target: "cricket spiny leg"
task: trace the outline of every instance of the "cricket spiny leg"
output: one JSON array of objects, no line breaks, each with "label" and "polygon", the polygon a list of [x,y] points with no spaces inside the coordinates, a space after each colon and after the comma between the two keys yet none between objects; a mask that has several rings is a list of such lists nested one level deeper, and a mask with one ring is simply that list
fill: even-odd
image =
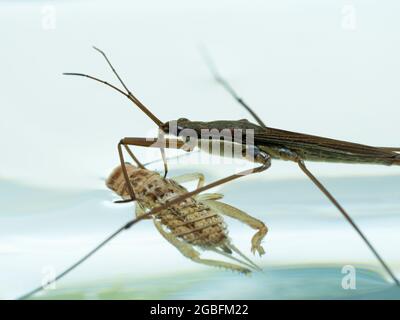
[{"label": "cricket spiny leg", "polygon": [[135,214],[136,218],[140,218],[140,217],[145,215],[144,219],[149,219],[153,218],[151,216],[147,216],[146,213],[145,209],[141,206],[139,202],[136,202],[135,210]]},{"label": "cricket spiny leg", "polygon": [[244,212],[239,209],[224,203],[217,201],[204,200],[204,203],[222,214],[230,217],[242,222],[252,228],[258,230],[251,240],[252,245],[251,250],[254,255],[257,251],[261,257],[265,253],[265,249],[261,246],[261,243],[268,231],[268,229],[265,224],[261,221],[251,216]]},{"label": "cricket spiny leg", "polygon": [[222,261],[207,259],[202,259],[197,251],[189,244],[180,240],[171,233],[165,231],[161,225],[157,220],[153,219],[155,225],[158,230],[165,239],[179,250],[181,254],[195,262],[202,264],[208,265],[209,266],[220,267],[246,274],[251,273],[251,270],[241,266],[226,262]]},{"label": "cricket spiny leg", "polygon": [[219,200],[223,198],[224,196],[223,194],[217,193],[209,193],[205,194],[201,194],[197,196],[196,195],[196,200],[200,201],[198,202],[203,202],[209,200]]},{"label": "cricket spiny leg", "polygon": [[262,271],[262,269],[258,266],[245,255],[234,245],[231,243],[229,243],[228,248],[232,250],[232,251],[236,253],[252,265],[259,271]]},{"label": "cricket spiny leg", "polygon": [[[234,251],[239,254],[240,257],[244,258],[245,261],[240,260],[240,259],[233,256],[233,255],[226,252],[219,248],[207,248],[207,250],[211,250],[232,260],[242,264],[248,267],[257,271],[262,271],[262,269],[249,259],[242,253],[235,247],[236,250],[238,251],[234,250]],[[232,245],[230,244],[226,246],[230,249],[232,248]]]}]

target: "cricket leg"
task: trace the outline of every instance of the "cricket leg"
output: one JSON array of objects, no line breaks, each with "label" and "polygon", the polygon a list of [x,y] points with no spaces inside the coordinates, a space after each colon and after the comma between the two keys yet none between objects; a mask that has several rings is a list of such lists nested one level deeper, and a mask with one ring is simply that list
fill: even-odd
[{"label": "cricket leg", "polygon": [[181,184],[187,182],[195,181],[198,180],[197,188],[203,187],[204,186],[205,178],[203,174],[201,173],[188,173],[190,174],[185,174],[171,178],[171,180],[175,181],[176,183]]},{"label": "cricket leg", "polygon": [[193,246],[180,240],[171,233],[165,231],[161,225],[158,221],[154,219],[154,223],[156,227],[161,234],[165,239],[179,250],[181,254],[195,262],[206,265],[210,266],[219,267],[246,274],[251,273],[251,270],[241,266],[226,262],[222,261],[207,259],[202,259],[197,251],[193,247]]},{"label": "cricket leg", "polygon": [[[142,216],[146,214],[146,212],[142,206],[141,207],[140,203],[136,202],[135,209],[135,214],[136,218],[140,218]],[[144,219],[151,219],[151,217],[147,216],[145,216]]]},{"label": "cricket leg", "polygon": [[245,261],[243,261],[233,256],[232,253],[228,253],[219,248],[214,248],[206,249],[213,251],[226,257],[241,264],[248,266],[248,267],[258,271],[262,271],[262,269],[253,262],[237,249],[236,247],[229,243],[228,245],[227,243],[227,247],[231,248],[235,248],[235,250],[234,250],[240,257],[244,258]]},{"label": "cricket leg", "polygon": [[209,200],[219,200],[223,198],[224,196],[223,194],[217,193],[209,193],[205,194],[201,194],[197,196],[196,195],[196,200],[200,201],[198,202],[203,202]]},{"label": "cricket leg", "polygon": [[252,245],[251,250],[254,255],[257,251],[260,256],[266,253],[261,245],[261,243],[268,231],[268,229],[265,224],[261,221],[251,216],[237,208],[221,202],[213,200],[206,200],[202,202],[214,209],[220,213],[235,219],[245,224],[254,229],[258,230],[251,240]]},{"label": "cricket leg", "polygon": [[[188,173],[190,174],[185,174],[171,178],[171,180],[172,180],[179,184],[198,180],[197,188],[200,188],[204,186],[205,180],[204,174],[200,173]],[[208,193],[210,194],[205,194],[197,195],[195,199],[201,202],[205,200],[217,200],[222,199],[224,195],[219,193]]]}]

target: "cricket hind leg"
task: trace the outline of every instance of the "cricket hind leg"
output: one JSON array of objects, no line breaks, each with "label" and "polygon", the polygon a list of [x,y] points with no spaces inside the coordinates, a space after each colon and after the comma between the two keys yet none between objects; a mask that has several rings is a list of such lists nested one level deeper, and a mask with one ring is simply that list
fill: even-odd
[{"label": "cricket hind leg", "polygon": [[195,172],[195,173],[184,174],[179,176],[173,177],[170,179],[172,180],[179,184],[198,180],[197,187],[198,188],[200,188],[204,186],[205,180],[204,174]]},{"label": "cricket hind leg", "polygon": [[178,239],[173,234],[168,232],[164,230],[162,226],[157,220],[153,219],[155,225],[157,229],[165,239],[179,250],[181,254],[195,262],[206,265],[210,266],[223,268],[239,272],[239,273],[248,274],[252,271],[249,269],[235,264],[222,261],[209,259],[205,259],[201,258],[199,253],[193,247],[193,246]]},{"label": "cricket hind leg", "polygon": [[252,245],[251,250],[254,255],[257,251],[260,256],[266,253],[261,243],[268,231],[267,226],[261,221],[253,217],[239,209],[219,201],[211,200],[205,200],[204,203],[217,211],[222,214],[230,217],[242,222],[252,228],[258,230],[251,240]]},{"label": "cricket hind leg", "polygon": [[[207,250],[210,250],[222,255],[230,259],[247,266],[257,271],[261,271],[263,270],[252,261],[243,254],[240,250],[236,248],[233,244],[230,243],[225,245],[230,251],[230,253],[225,252],[224,249],[216,248],[207,248]],[[236,253],[241,257],[246,261],[243,261],[238,258],[233,256],[232,254],[234,252]]]}]

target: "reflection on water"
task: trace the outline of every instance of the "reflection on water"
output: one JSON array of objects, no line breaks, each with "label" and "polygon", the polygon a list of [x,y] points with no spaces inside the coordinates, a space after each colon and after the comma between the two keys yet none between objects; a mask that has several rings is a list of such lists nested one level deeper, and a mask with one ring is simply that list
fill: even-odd
[{"label": "reflection on water", "polygon": [[[36,298],[134,299],[139,298],[180,299],[280,299],[341,299],[345,298],[364,299],[375,298],[379,299],[400,298],[400,292],[387,281],[385,274],[365,246],[341,217],[307,180],[271,181],[250,179],[228,185],[219,190],[227,195],[225,201],[242,209],[266,222],[270,230],[264,242],[265,256],[251,258],[265,270],[250,277],[196,264],[184,258],[157,233],[150,221],[145,221],[125,232],[77,269],[57,284],[57,289],[44,292]],[[133,212],[131,204],[112,204],[113,196],[108,190],[88,190],[84,192],[57,191],[30,187],[8,181],[0,181],[0,188],[0,298],[13,298],[38,285],[49,268],[57,273],[61,271],[132,217]],[[371,177],[367,178],[323,179],[326,184],[348,210],[398,275],[400,270],[398,246],[400,239],[400,177]],[[250,256],[250,239],[254,231],[239,223],[228,219],[232,241],[246,254]],[[356,290],[343,290],[342,285],[342,268],[345,264],[356,266]]]},{"label": "reflection on water", "polygon": [[278,268],[273,268],[251,276],[242,276],[233,274],[229,272],[214,272],[216,271],[175,274],[162,277],[152,277],[141,279],[127,277],[119,280],[88,283],[84,282],[76,286],[67,286],[54,290],[47,291],[36,298],[53,299],[400,299],[400,289],[384,281],[376,273],[363,269],[358,270],[357,286],[355,290],[344,290],[341,285],[342,280],[341,267],[310,267]]}]

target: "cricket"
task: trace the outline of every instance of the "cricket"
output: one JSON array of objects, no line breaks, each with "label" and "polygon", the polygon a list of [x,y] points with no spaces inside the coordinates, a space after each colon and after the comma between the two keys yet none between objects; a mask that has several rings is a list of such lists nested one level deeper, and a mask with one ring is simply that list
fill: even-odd
[{"label": "cricket", "polygon": [[[210,152],[209,142],[216,139],[222,144],[232,143],[241,145],[242,151],[239,156],[261,165],[253,169],[221,179],[220,184],[254,173],[259,173],[268,169],[272,159],[294,162],[340,212],[358,234],[397,286],[400,286],[400,282],[385,261],[342,206],[320,181],[307,168],[305,161],[342,163],[388,165],[386,166],[400,165],[400,148],[386,147],[377,147],[361,144],[267,127],[257,115],[236,93],[226,80],[220,76],[213,62],[209,57],[205,56],[206,61],[216,80],[256,119],[257,125],[245,119],[239,120],[221,120],[208,122],[198,121],[192,121],[186,118],[165,122],[158,119],[128,88],[120,77],[104,52],[94,46],[94,49],[101,53],[123,87],[125,91],[101,79],[82,73],[64,73],[64,75],[87,77],[110,87],[127,97],[155,123],[159,129],[159,137],[152,139],[146,138],[128,137],[121,139],[118,145],[118,149],[123,175],[128,188],[130,198],[124,201],[134,201],[136,196],[130,183],[122,152],[122,146],[128,146],[155,147],[160,148],[164,165],[164,179],[167,175],[168,169],[164,148],[176,148],[191,152],[196,146],[206,152]],[[219,134],[212,134],[204,138],[202,134],[203,130],[216,130]],[[254,141],[250,144],[247,136],[247,132],[252,132]],[[165,138],[167,134],[176,138]],[[193,133],[197,134],[193,142]],[[241,135],[232,134],[234,132]]]},{"label": "cricket", "polygon": [[[252,228],[258,230],[252,239],[251,251],[260,255],[266,253],[260,243],[267,232],[267,228],[263,222],[234,207],[219,201],[224,195],[211,192],[210,194],[200,194],[187,198],[178,204],[166,207],[156,215],[150,216],[156,228],[166,240],[174,246],[186,257],[198,263],[219,267],[246,274],[252,272],[248,268],[226,262],[200,258],[199,253],[195,250],[195,246],[203,250],[210,250],[256,270],[262,270],[235,247],[228,236],[227,227],[223,219],[222,215],[237,219]],[[136,218],[141,216],[153,208],[165,205],[167,200],[184,195],[189,191],[180,184],[198,180],[197,188],[203,187],[205,179],[203,174],[199,173],[186,174],[166,180],[158,173],[126,163],[129,180],[137,196],[135,205]],[[124,199],[129,199],[129,194],[121,166],[117,166],[106,181],[106,186]],[[232,256],[234,252],[247,261],[242,261]]]},{"label": "cricket", "polygon": [[[234,245],[229,237],[227,226],[222,216],[223,215],[233,218],[257,230],[251,241],[251,250],[253,254],[258,253],[261,257],[265,252],[261,242],[269,230],[263,222],[234,207],[219,201],[224,196],[219,193],[199,194],[205,191],[252,172],[245,172],[204,185],[205,181],[204,175],[200,173],[191,173],[168,179],[162,176],[157,172],[145,168],[129,148],[125,145],[125,149],[137,166],[126,163],[115,168],[106,180],[106,186],[120,196],[122,200],[113,202],[118,203],[131,202],[130,189],[136,194],[135,218],[122,226],[93,249],[65,270],[45,284],[34,289],[18,298],[20,300],[28,299],[48,286],[64,277],[88,259],[95,253],[122,232],[129,229],[134,225],[144,219],[152,219],[156,228],[165,239],[179,250],[184,256],[197,263],[226,269],[244,274],[249,274],[254,271],[262,271],[262,269],[253,262]],[[200,254],[195,248],[205,251],[211,251],[234,262],[201,258]],[[198,180],[196,190],[188,191],[181,183]],[[124,169],[128,173],[129,184],[125,181]]]}]

